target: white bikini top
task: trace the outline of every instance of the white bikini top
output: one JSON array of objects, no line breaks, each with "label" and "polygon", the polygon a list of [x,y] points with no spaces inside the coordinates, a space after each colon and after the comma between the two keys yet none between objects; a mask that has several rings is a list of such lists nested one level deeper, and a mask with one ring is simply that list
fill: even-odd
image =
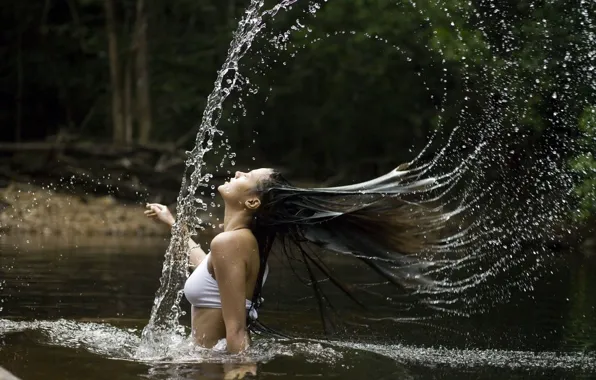
[{"label": "white bikini top", "polygon": [[[184,295],[191,305],[202,308],[214,308],[221,309],[221,298],[217,282],[208,271],[208,261],[210,256],[208,253],[206,256],[192,273],[187,280],[184,287]],[[257,316],[256,310],[252,309],[252,301],[247,299],[245,302],[245,308],[250,311],[250,317],[256,320]],[[269,268],[267,264],[263,279],[263,286],[267,278]]]}]

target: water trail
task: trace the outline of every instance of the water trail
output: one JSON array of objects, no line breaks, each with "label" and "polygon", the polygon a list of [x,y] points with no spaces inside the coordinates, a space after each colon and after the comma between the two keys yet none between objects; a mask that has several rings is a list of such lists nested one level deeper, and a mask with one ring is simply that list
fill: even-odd
[{"label": "water trail", "polygon": [[533,368],[575,370],[591,372],[596,371],[596,357],[594,353],[554,352],[536,352],[481,349],[460,349],[425,347],[397,344],[377,344],[342,341],[293,340],[257,339],[249,351],[241,357],[232,358],[219,348],[211,350],[199,348],[186,339],[170,349],[169,357],[151,358],[138,358],[135,352],[140,340],[138,330],[117,328],[108,324],[64,320],[48,321],[15,321],[0,319],[0,337],[26,332],[34,332],[27,336],[40,344],[77,349],[81,349],[106,358],[145,362],[153,365],[161,363],[222,363],[231,361],[264,362],[280,357],[303,357],[306,362],[334,365],[342,364],[346,353],[359,351],[375,353],[402,363],[429,366],[447,366],[453,368],[491,367],[515,369],[529,369]]},{"label": "water trail", "polygon": [[425,365],[440,366],[448,366],[454,368],[493,367],[515,369],[541,368],[546,369],[579,369],[590,371],[596,371],[596,356],[592,353],[569,353],[516,351],[472,349],[459,350],[446,348],[429,348],[401,345],[385,345],[345,342],[331,342],[335,346],[373,352],[401,362]]},{"label": "water trail", "polygon": [[181,312],[178,304],[182,295],[183,284],[187,276],[188,256],[186,243],[190,236],[188,230],[202,230],[201,221],[196,215],[198,210],[207,210],[207,204],[195,194],[199,188],[207,186],[213,174],[203,172],[205,154],[213,149],[216,136],[224,133],[216,127],[221,116],[224,101],[234,90],[241,77],[238,65],[243,56],[248,52],[254,39],[264,26],[265,17],[273,17],[280,10],[293,4],[296,0],[284,0],[271,9],[262,11],[264,0],[252,0],[239,24],[235,32],[225,61],[217,76],[213,90],[207,99],[207,103],[197,135],[194,148],[189,152],[177,204],[178,221],[173,228],[170,244],[166,252],[160,282],[160,287],[157,292],[149,323],[143,331],[141,343],[136,353],[140,357],[167,356],[170,344],[177,344],[183,339],[184,329],[178,322]]},{"label": "water trail", "polygon": [[[434,304],[447,304],[455,310],[481,311],[487,308],[479,306],[499,302],[489,297],[504,301],[510,287],[530,289],[532,281],[546,266],[552,253],[539,244],[552,238],[552,231],[564,221],[569,212],[569,191],[573,182],[561,159],[564,150],[569,148],[570,142],[562,141],[560,146],[553,146],[550,152],[538,152],[540,158],[512,183],[492,182],[492,199],[482,203],[489,214],[473,206],[476,199],[461,205],[458,213],[473,211],[467,219],[480,221],[477,225],[451,237],[444,251],[445,256],[428,273],[438,277],[438,286],[434,289],[418,291],[428,295],[428,302]],[[465,187],[480,189],[490,183],[486,173],[492,168],[510,165],[510,157],[516,152],[514,136],[524,137],[518,132],[524,117],[530,113],[531,107],[520,100],[541,92],[538,78],[525,88],[513,70],[520,66],[519,57],[510,54],[504,63],[504,69],[488,72],[488,90],[501,96],[488,101],[477,125],[466,125],[460,120],[455,127],[464,129],[468,134],[479,133],[475,144],[488,143],[482,153],[471,160],[472,169]],[[563,87],[555,92],[552,99],[561,99],[561,93],[571,93],[587,86],[596,89],[587,74],[592,71],[584,59],[594,52],[593,26],[587,11],[587,3],[583,2],[579,11],[583,16],[585,25],[583,29],[585,45],[569,43],[565,61],[580,65],[579,75],[572,76]],[[483,25],[478,29],[491,45],[487,45],[497,57],[500,51],[517,51],[527,42],[521,38],[517,40],[505,39],[501,41],[489,38],[487,28]],[[421,175],[426,175],[453,162],[448,156],[450,145],[461,140],[452,134],[437,156]],[[572,130],[577,119],[563,117],[570,104],[562,104],[555,113],[552,121]],[[501,24],[505,30],[512,25],[491,1],[482,2],[499,17],[504,17]],[[553,51],[552,39],[546,33],[543,37],[545,51],[550,55]],[[468,48],[456,21],[451,23],[459,40]],[[526,203],[515,210],[504,205],[509,199],[513,205],[522,198]],[[460,14],[465,19],[472,18],[466,6],[462,6]],[[449,3],[437,0],[437,6],[448,13]],[[462,257],[450,248],[461,248]],[[589,97],[580,99],[587,104]],[[443,195],[431,199],[439,200]],[[536,45],[536,50],[544,45]]]},{"label": "water trail", "polygon": [[0,319],[0,337],[20,332],[31,331],[39,334],[32,336],[38,343],[72,348],[81,348],[98,355],[114,358],[124,359],[132,357],[140,341],[137,329],[122,329],[107,324],[86,322],[86,323],[61,319],[53,321],[16,321]]}]

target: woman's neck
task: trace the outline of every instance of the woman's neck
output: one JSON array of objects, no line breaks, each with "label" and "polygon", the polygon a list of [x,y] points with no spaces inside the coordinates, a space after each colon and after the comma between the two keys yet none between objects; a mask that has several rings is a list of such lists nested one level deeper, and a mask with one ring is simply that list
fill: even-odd
[{"label": "woman's neck", "polygon": [[252,220],[252,215],[245,210],[231,210],[227,207],[226,207],[223,226],[224,232],[237,230],[244,228],[249,228]]}]

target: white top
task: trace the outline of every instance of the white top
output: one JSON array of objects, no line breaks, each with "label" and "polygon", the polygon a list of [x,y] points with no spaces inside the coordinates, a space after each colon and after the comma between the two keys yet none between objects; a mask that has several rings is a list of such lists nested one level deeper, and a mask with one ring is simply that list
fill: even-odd
[{"label": "white top", "polygon": [[[209,272],[208,267],[209,253],[206,256],[192,273],[187,280],[184,287],[184,295],[191,305],[201,308],[216,308],[221,309],[221,298],[217,282]],[[248,311],[252,306],[252,301],[247,299],[245,302],[245,307]],[[257,316],[256,310],[250,310],[250,317],[256,320]],[[263,284],[265,283],[269,269],[267,264],[263,279]]]}]

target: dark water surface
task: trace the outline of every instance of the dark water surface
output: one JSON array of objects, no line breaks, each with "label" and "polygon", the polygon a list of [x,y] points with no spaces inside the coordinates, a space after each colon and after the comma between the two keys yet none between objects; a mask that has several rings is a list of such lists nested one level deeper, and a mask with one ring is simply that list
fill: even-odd
[{"label": "dark water surface", "polygon": [[[33,237],[0,237],[0,365],[24,379],[221,379],[239,364],[221,363],[231,358],[224,356],[203,355],[174,357],[170,360],[144,361],[133,360],[130,354],[148,320],[155,292],[158,287],[166,239],[112,238],[67,240]],[[561,252],[558,271],[547,274],[537,282],[534,292],[514,294],[510,301],[480,315],[426,320],[368,321],[353,333],[332,342],[309,340],[276,341],[271,338],[256,338],[255,345],[259,358],[256,379],[332,378],[347,379],[596,379],[596,266],[595,261]],[[319,336],[319,317],[311,302],[309,290],[295,281],[290,270],[273,260],[262,319],[274,326],[304,337]],[[349,275],[358,275],[358,268],[340,264],[338,269]],[[347,304],[342,313],[354,313]],[[188,326],[188,315],[181,322]],[[379,311],[378,316],[389,314]]]}]

